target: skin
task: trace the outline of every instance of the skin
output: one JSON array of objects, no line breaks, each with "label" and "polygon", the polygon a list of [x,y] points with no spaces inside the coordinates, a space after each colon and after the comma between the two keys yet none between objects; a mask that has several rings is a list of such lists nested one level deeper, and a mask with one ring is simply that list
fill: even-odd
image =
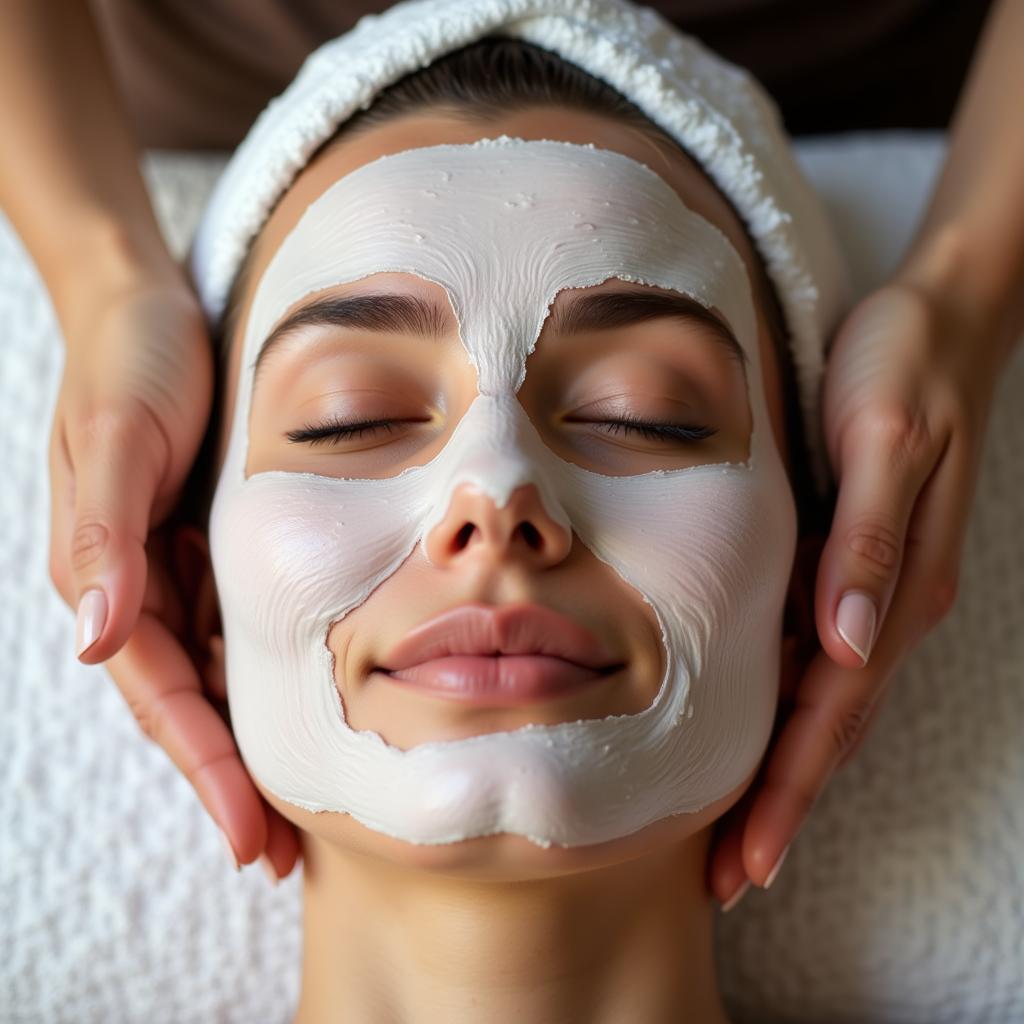
[{"label": "skin", "polygon": [[[439,846],[417,846],[374,833],[344,814],[305,812],[258,788],[270,805],[300,830],[304,858],[305,938],[299,1024],[333,1020],[344,1006],[346,1021],[689,1021],[718,1024],[726,1020],[717,990],[711,947],[713,906],[705,878],[712,826],[740,797],[752,778],[704,811],[660,821],[624,839],[580,848],[540,848],[519,836],[499,835]],[[664,671],[663,653],[653,614],[636,592],[547,516],[533,484],[518,489],[504,508],[465,484],[427,539],[430,563],[417,551],[358,608],[331,629],[329,644],[336,657],[336,682],[353,726],[374,729],[399,746],[544,722],[638,711],[650,704]],[[665,319],[577,338],[557,334],[551,317],[531,358],[519,398],[538,430],[565,457],[603,472],[626,474],[746,456],[750,425],[743,369],[697,326]],[[475,393],[475,376],[450,320],[437,343],[414,335],[368,336],[347,329],[305,328],[265,360],[254,391],[247,473],[279,469],[385,476],[430,459],[441,448]],[[521,599],[546,604],[595,629],[627,668],[595,687],[526,708],[468,708],[411,692],[372,672],[396,641],[424,619],[471,600],[500,604]],[[469,142],[497,134],[595,144],[649,164],[696,210],[725,232],[755,275],[755,256],[734,213],[700,171],[682,154],[614,121],[575,111],[544,107],[507,114],[482,124],[436,112],[403,118],[328,148],[300,174],[255,241],[254,260],[230,357],[218,466],[225,451],[239,370],[240,336],[260,273],[307,206],[340,177],[379,156],[417,146]],[[697,413],[713,419],[718,433],[708,441],[679,445],[609,432],[598,419],[623,408],[647,419]],[[352,421],[380,415],[409,418],[394,430],[322,447],[294,443],[285,434],[332,413]],[[758,337],[765,389],[771,429],[781,451],[786,451],[778,367],[765,313],[758,309]],[[383,274],[331,290],[334,294],[400,291],[443,301],[443,290],[407,274]],[[198,628],[209,650],[214,690],[224,682],[208,566]],[[539,541],[528,545],[516,526],[525,519],[535,528]],[[641,287],[612,281],[587,291]],[[569,421],[582,408],[593,420]],[[564,291],[552,311],[574,297]],[[467,543],[453,540],[469,524]]]}]

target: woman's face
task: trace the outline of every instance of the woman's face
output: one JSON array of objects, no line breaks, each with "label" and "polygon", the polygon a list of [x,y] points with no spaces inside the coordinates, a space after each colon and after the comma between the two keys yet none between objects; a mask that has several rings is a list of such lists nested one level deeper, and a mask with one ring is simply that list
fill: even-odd
[{"label": "woman's face", "polygon": [[[665,673],[665,647],[652,607],[624,579],[549,515],[536,487],[520,487],[504,507],[472,485],[460,485],[443,514],[412,554],[359,605],[332,626],[326,642],[334,657],[334,679],[350,728],[375,732],[398,748],[541,725],[636,714],[651,706]],[[347,478],[388,478],[438,456],[477,394],[478,382],[444,288],[410,273],[378,273],[314,296],[318,300],[347,300],[287,328],[261,355],[252,394],[246,476],[274,470]],[[672,292],[617,280],[559,292],[532,355],[517,398],[545,444],[565,461],[608,477],[748,459],[752,420],[742,354],[714,314]],[[254,289],[268,263],[311,202],[346,174],[384,155],[426,146],[469,143],[498,135],[581,143],[621,153],[652,168],[695,211],[722,231],[744,260],[751,281],[759,280],[752,250],[736,215],[692,162],[627,126],[581,112],[546,108],[508,114],[482,124],[440,115],[417,115],[387,124],[326,148],[297,178],[257,238],[231,353],[220,452],[223,459],[232,417],[244,330]],[[631,837],[590,846],[541,850],[520,837],[503,835],[438,846],[415,846],[369,830],[345,814],[306,812],[262,789],[269,802],[303,829],[330,841],[408,862],[505,878],[564,872],[630,856],[654,843],[683,838],[705,827],[737,799],[749,780],[701,812],[663,819]],[[390,670],[404,640],[429,621],[464,605],[543,608],[564,618],[559,632],[575,629],[600,670],[508,665],[508,686],[475,685],[479,665],[452,658],[427,670]],[[779,371],[764,310],[755,297],[761,373],[770,424],[779,451],[786,452]],[[304,298],[277,323],[279,328],[310,305]]]}]

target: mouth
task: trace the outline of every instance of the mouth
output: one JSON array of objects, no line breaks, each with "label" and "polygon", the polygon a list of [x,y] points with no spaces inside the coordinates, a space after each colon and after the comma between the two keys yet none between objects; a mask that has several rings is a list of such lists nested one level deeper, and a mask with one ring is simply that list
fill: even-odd
[{"label": "mouth", "polygon": [[596,671],[562,659],[538,655],[498,655],[494,656],[455,656],[430,660],[400,671],[381,670],[391,680],[441,697],[482,706],[516,707],[574,692],[617,671],[621,666]]},{"label": "mouth", "polygon": [[416,627],[395,647],[383,664],[374,669],[393,683],[441,698],[486,707],[516,707],[544,700],[571,695],[613,675],[625,667],[625,661],[614,658],[592,632],[570,618],[539,605],[523,604],[495,607],[472,603],[449,611]]}]

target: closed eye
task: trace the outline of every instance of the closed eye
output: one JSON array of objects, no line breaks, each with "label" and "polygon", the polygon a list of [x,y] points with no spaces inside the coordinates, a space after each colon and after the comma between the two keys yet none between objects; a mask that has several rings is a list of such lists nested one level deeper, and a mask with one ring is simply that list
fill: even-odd
[{"label": "closed eye", "polygon": [[607,433],[629,435],[638,435],[648,440],[695,442],[707,439],[717,433],[716,428],[706,425],[697,425],[661,422],[645,420],[639,417],[621,416],[614,419],[598,420],[573,419],[566,422],[592,423]]},{"label": "closed eye", "polygon": [[[382,432],[393,433],[396,427],[404,423],[430,422],[427,420],[398,420],[381,418],[377,419],[348,422],[334,419],[315,425],[306,425],[299,429],[288,431],[285,436],[291,443],[304,443],[313,447],[339,443],[348,440],[377,435]],[[707,439],[717,433],[716,429],[707,425],[696,425],[650,421],[637,417],[621,416],[614,419],[600,420],[573,419],[565,422],[591,423],[610,434],[637,435],[649,440],[695,442]]]},{"label": "closed eye", "polygon": [[288,431],[285,436],[291,443],[304,443],[314,447],[377,434],[382,431],[392,433],[398,424],[409,422],[430,422],[426,420],[396,420],[378,419],[349,422],[331,419],[316,425],[306,425],[299,429]]}]

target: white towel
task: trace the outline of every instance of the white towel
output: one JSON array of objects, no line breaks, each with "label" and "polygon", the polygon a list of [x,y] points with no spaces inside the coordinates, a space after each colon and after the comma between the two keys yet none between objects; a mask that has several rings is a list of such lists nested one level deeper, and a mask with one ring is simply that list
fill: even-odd
[{"label": "white towel", "polygon": [[716,56],[653,11],[621,0],[407,0],[380,14],[363,17],[351,32],[327,43],[311,54],[290,86],[265,109],[227,165],[200,223],[191,258],[192,275],[209,319],[217,321],[246,250],[275,203],[314,152],[352,113],[369,105],[381,89],[443,55],[488,35],[510,36],[544,47],[614,87],[689,152],[730,199],[761,253],[786,317],[812,467],[820,485],[828,477],[818,418],[823,346],[846,302],[846,277],[833,234],[817,198],[796,166],[773,101],[746,72]]},{"label": "white towel", "polygon": [[[300,888],[297,874],[272,890],[256,864],[236,875],[226,862],[217,831],[191,789],[159,748],[145,739],[107,673],[75,662],[73,616],[56,595],[47,577],[48,504],[45,451],[62,356],[58,330],[41,285],[18,241],[0,216],[0,751],[0,1024],[286,1024],[298,993]],[[957,608],[893,681],[887,703],[866,746],[826,791],[770,893],[753,892],[719,924],[718,957],[727,1005],[736,1024],[1017,1024],[1024,1018],[1024,504],[1024,349],[1009,368],[993,410]],[[828,201],[861,291],[895,267],[942,154],[938,139],[875,136],[801,144],[802,161]],[[148,165],[160,218],[176,252],[182,253],[222,160],[165,155]]]}]

